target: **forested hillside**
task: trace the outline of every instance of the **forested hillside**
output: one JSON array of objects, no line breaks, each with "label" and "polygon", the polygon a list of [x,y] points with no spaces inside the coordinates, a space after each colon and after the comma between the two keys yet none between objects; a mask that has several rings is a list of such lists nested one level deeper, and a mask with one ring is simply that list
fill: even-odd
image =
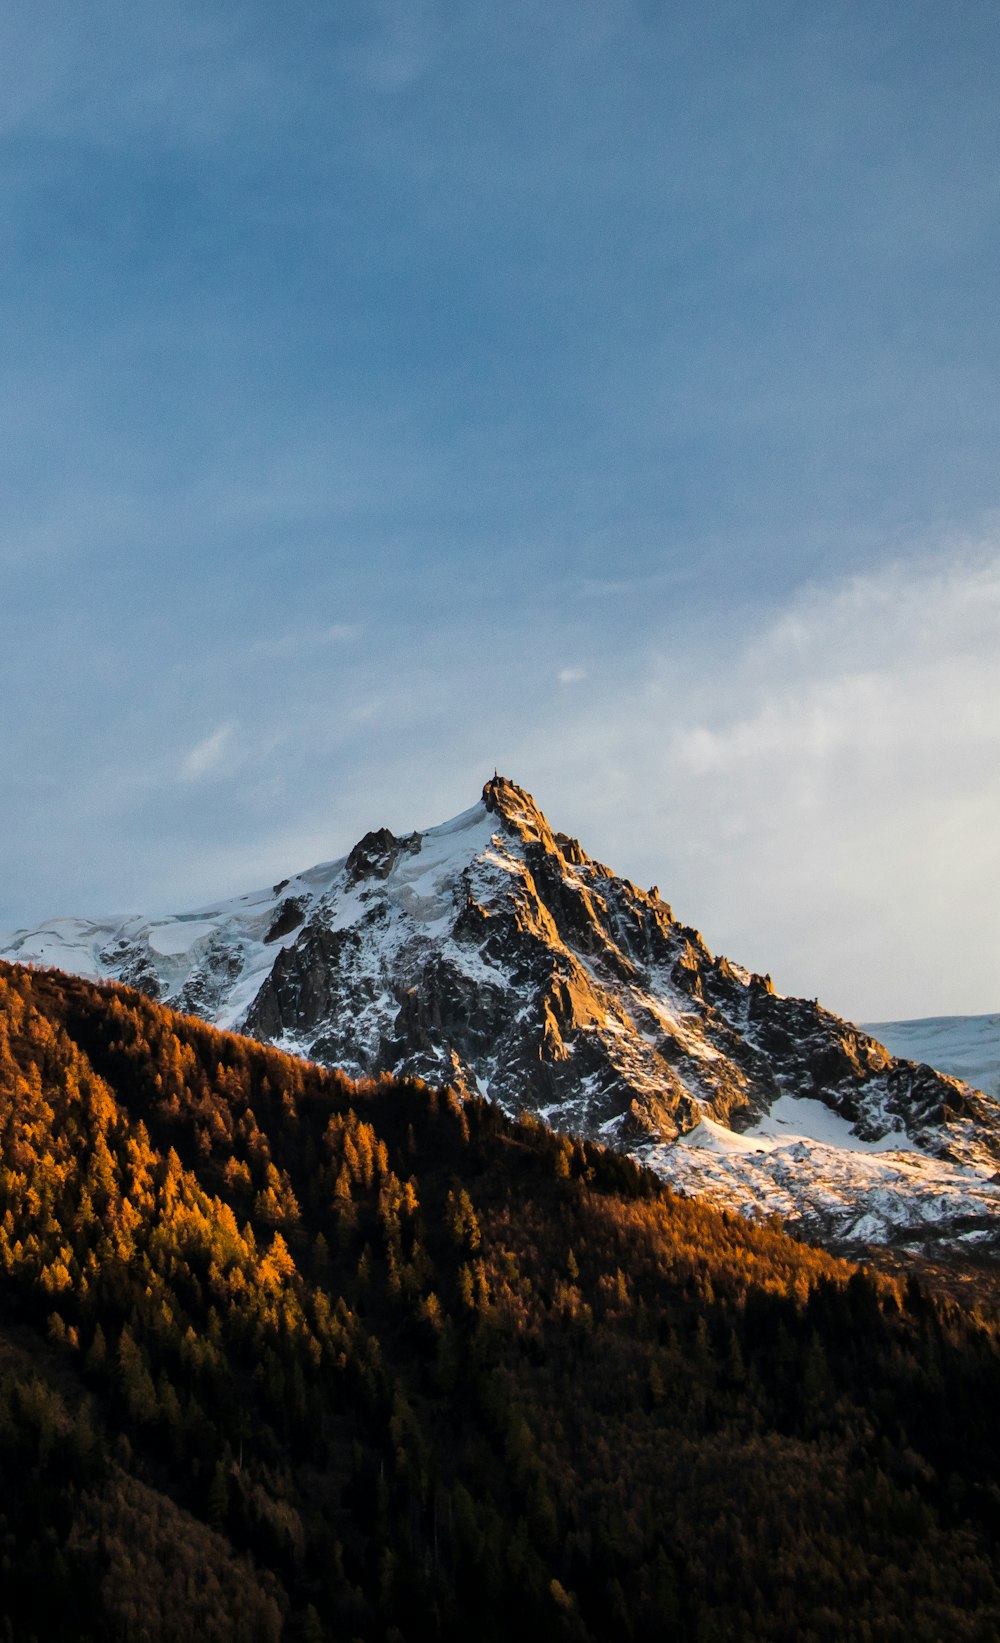
[{"label": "forested hillside", "polygon": [[994,1322],[674,1194],[627,1160],[412,1081],[360,1084],[159,1008],[137,993],[0,967],[0,1639],[281,1640],[587,1639],[988,1640],[1000,1634],[1000,1578],[994,1548],[999,1522],[1000,1363]]}]

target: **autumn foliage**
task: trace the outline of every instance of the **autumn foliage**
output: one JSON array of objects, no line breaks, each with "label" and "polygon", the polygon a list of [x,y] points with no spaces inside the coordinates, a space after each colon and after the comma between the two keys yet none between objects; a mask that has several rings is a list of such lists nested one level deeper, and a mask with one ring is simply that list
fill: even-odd
[{"label": "autumn foliage", "polygon": [[993,1321],[673,1194],[628,1160],[415,1082],[361,1084],[161,1009],[139,995],[58,975],[0,967],[0,1639],[377,1639],[774,1639],[986,1639],[1000,1634],[1000,1585],[993,1548],[999,1522],[1000,1364]]}]

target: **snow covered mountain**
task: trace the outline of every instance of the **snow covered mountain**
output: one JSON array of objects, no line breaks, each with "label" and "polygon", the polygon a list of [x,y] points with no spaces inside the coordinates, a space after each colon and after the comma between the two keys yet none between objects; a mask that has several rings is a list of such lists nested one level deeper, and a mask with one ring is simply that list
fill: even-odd
[{"label": "snow covered mountain", "polygon": [[675,1184],[747,1214],[780,1213],[810,1234],[840,1242],[962,1240],[963,1246],[1000,1243],[1000,1101],[923,1065],[896,1059],[875,1039],[812,1002],[778,996],[770,981],[710,952],[698,932],[677,921],[655,887],[644,891],[587,856],[577,841],[553,830],[526,792],[497,776],[474,807],[443,826],[398,838],[385,829],[369,834],[345,857],[248,896],[173,918],[94,921],[60,918],[3,939],[3,958],[122,980],[176,1007],[360,1076],[388,1070],[445,1082],[636,1154]]},{"label": "snow covered mountain", "polygon": [[928,1064],[937,1070],[962,1080],[992,1095],[1000,1095],[1000,1014],[975,1016],[945,1016],[866,1024],[864,1030],[886,1045],[893,1055]]}]

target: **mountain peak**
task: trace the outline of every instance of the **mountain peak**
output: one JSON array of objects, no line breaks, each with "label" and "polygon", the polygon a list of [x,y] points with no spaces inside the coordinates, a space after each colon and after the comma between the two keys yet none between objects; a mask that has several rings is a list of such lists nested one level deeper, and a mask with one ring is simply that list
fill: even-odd
[{"label": "mountain peak", "polygon": [[[365,835],[348,855],[248,896],[175,918],[94,923],[62,919],[9,939],[1,956],[121,980],[171,1005],[351,1074],[416,1076],[489,1097],[510,1111],[533,1110],[551,1125],[636,1153],[666,1177],[750,1213],[782,1213],[843,1237],[872,1238],[903,1227],[1000,1214],[1000,1198],[988,1179],[1000,1161],[1000,1104],[928,1068],[894,1060],[870,1037],[809,1001],[778,996],[768,980],[711,953],[696,931],[676,921],[656,889],[644,891],[590,857],[575,839],[554,831],[528,791],[495,772],[472,808],[437,827],[399,837],[384,827]],[[919,1172],[900,1154],[922,1153]]]},{"label": "mountain peak", "polygon": [[552,841],[552,832],[544,815],[528,792],[509,779],[496,773],[483,787],[482,799],[488,813],[495,814],[521,832],[531,837]]}]

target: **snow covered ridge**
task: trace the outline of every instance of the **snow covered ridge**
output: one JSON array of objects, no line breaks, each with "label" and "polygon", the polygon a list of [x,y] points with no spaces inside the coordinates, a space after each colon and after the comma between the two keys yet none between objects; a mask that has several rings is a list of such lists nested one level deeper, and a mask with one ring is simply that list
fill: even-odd
[{"label": "snow covered ridge", "polygon": [[867,1024],[864,1029],[885,1044],[894,1055],[917,1062],[922,1062],[993,1095],[1000,1095],[1000,1014],[975,1016],[946,1016]]},{"label": "snow covered ridge", "polygon": [[896,1059],[876,1039],[811,1002],[778,996],[770,981],[710,952],[698,932],[676,920],[656,889],[643,890],[591,859],[577,841],[554,831],[526,792],[497,776],[473,807],[442,826],[399,838],[385,829],[367,834],[349,854],[253,894],[168,919],[58,920],[0,939],[0,957],[122,980],[177,1008],[359,1075],[385,1070],[451,1083],[640,1156],[673,1182],[745,1214],[780,1213],[817,1235],[848,1242],[928,1237],[1000,1242],[1000,1101],[923,1065]]}]

